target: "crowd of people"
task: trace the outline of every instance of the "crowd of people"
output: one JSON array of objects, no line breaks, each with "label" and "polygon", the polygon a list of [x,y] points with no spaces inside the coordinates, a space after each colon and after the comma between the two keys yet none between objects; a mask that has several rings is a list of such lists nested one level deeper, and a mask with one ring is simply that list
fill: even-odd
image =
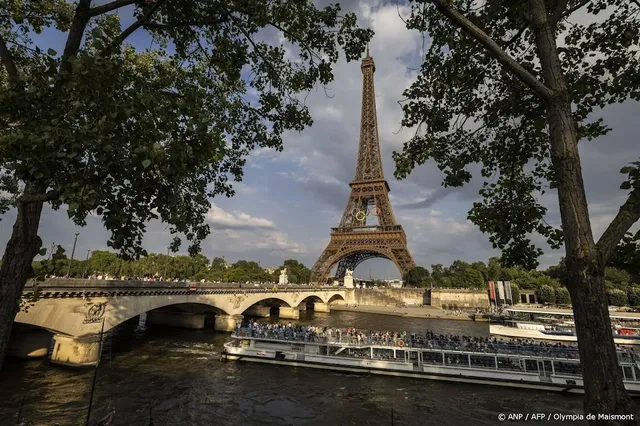
[{"label": "crowd of people", "polygon": [[290,341],[326,343],[339,343],[353,346],[370,345],[397,347],[410,347],[484,353],[488,354],[497,353],[502,354],[558,357],[572,359],[579,358],[577,345],[564,343],[549,343],[525,339],[500,340],[496,338],[451,335],[428,332],[422,337],[415,333],[380,331],[367,331],[354,328],[339,328],[297,324],[291,323],[264,323],[252,320],[238,324],[235,334],[239,336],[245,336]]}]

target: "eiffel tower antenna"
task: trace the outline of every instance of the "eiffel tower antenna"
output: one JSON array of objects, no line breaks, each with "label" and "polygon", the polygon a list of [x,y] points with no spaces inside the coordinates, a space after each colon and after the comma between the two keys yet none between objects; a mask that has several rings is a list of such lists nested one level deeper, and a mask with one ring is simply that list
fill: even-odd
[{"label": "eiffel tower antenna", "polygon": [[[350,183],[351,192],[339,226],[332,229],[330,242],[313,267],[311,282],[325,284],[332,268],[337,263],[336,279],[344,277],[347,270],[353,271],[362,262],[371,258],[385,258],[394,262],[403,276],[417,265],[408,250],[406,236],[402,227],[397,223],[388,195],[390,189],[383,172],[378,132],[374,82],[375,62],[369,54],[369,46],[367,43],[367,57],[362,60],[361,66],[363,82],[360,137],[355,176]],[[378,224],[366,224],[377,219]]]}]

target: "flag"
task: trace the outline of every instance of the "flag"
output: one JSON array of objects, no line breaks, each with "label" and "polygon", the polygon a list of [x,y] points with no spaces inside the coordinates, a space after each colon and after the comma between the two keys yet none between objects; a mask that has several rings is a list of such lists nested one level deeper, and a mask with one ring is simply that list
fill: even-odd
[{"label": "flag", "polygon": [[495,287],[494,281],[489,281],[490,297],[490,299],[495,301],[496,300]]},{"label": "flag", "polygon": [[504,289],[504,285],[503,281],[499,281],[497,282],[498,298],[501,300],[505,300]]},{"label": "flag", "polygon": [[509,300],[510,304],[513,304],[514,302],[512,299],[511,285],[510,281],[506,281],[504,282],[505,292],[505,300]]}]

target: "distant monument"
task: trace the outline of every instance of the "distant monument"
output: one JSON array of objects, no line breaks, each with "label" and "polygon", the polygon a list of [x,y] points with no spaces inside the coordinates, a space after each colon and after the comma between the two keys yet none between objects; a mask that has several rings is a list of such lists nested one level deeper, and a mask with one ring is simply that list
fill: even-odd
[{"label": "distant monument", "polygon": [[346,269],[343,283],[345,288],[354,288],[353,275],[353,270],[347,269]]},{"label": "distant monument", "polygon": [[287,269],[285,268],[284,267],[280,274],[279,279],[279,285],[284,285],[288,284],[288,282]]}]

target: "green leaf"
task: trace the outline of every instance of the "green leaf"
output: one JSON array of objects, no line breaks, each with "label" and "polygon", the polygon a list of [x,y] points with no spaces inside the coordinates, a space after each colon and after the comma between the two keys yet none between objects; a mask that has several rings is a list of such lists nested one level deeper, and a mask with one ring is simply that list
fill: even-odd
[{"label": "green leaf", "polygon": [[42,256],[46,255],[47,251],[47,249],[45,248],[41,248],[39,252],[37,253],[41,256]]},{"label": "green leaf", "polygon": [[629,181],[625,181],[620,185],[620,189],[627,190],[629,190],[631,187],[631,183]]},{"label": "green leaf", "polygon": [[635,170],[635,167],[631,166],[624,166],[620,171],[621,174],[628,174],[634,170]]},{"label": "green leaf", "polygon": [[143,168],[148,168],[151,164],[151,160],[147,159],[145,159],[142,163]]},{"label": "green leaf", "polygon": [[55,56],[57,53],[54,49],[50,48],[47,50],[47,54],[51,56]]}]

